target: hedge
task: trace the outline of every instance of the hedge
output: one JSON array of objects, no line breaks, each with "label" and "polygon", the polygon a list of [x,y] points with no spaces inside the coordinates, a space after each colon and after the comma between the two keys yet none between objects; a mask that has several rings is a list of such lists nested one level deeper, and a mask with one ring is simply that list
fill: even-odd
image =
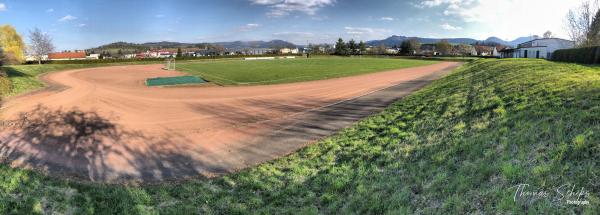
[{"label": "hedge", "polygon": [[[43,63],[47,64],[93,64],[110,63],[133,62],[164,62],[167,58],[133,58],[131,59],[104,59],[82,60],[71,60],[53,61],[49,61]],[[226,56],[213,56],[191,57],[178,57],[175,59],[184,61],[189,60],[193,60],[216,59],[225,59],[236,58],[255,57],[259,55],[224,55]],[[260,55],[262,57],[291,56],[303,56],[300,54],[295,55]],[[33,64],[38,62],[29,62]]]},{"label": "hedge", "polygon": [[552,61],[568,62],[586,64],[600,64],[600,45],[595,47],[576,48],[570,49],[564,49],[555,51],[552,56]]}]

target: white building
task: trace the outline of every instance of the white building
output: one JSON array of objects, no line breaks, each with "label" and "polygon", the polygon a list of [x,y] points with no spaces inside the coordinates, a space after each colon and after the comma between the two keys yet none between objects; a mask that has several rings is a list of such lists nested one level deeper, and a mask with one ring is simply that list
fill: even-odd
[{"label": "white building", "polygon": [[86,59],[100,59],[100,54],[91,54],[87,56],[86,55]]},{"label": "white building", "polygon": [[299,49],[297,48],[293,49],[287,48],[282,48],[284,49],[280,49],[280,53],[283,54],[297,54],[299,53]]},{"label": "white building", "polygon": [[[38,60],[38,58],[36,56],[28,55],[25,57],[25,61],[28,62],[37,62]],[[48,55],[42,55],[41,57],[41,61],[48,61]]]},{"label": "white building", "polygon": [[556,50],[574,48],[575,46],[574,42],[568,40],[556,38],[544,38],[540,39],[537,39],[520,44],[514,49],[506,49],[501,52],[501,58],[530,58],[551,59],[553,54]]}]

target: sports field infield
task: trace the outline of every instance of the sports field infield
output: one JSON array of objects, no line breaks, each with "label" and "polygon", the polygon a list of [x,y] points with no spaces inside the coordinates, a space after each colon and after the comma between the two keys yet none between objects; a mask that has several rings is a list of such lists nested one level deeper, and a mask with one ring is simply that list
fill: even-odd
[{"label": "sports field infield", "polygon": [[438,62],[432,61],[405,59],[367,58],[358,58],[323,57],[319,58],[308,58],[251,61],[237,60],[213,62],[191,62],[181,63],[177,65],[177,70],[201,77],[201,78],[220,85],[260,85],[297,82],[328,79],[370,73],[405,68],[430,65]]}]

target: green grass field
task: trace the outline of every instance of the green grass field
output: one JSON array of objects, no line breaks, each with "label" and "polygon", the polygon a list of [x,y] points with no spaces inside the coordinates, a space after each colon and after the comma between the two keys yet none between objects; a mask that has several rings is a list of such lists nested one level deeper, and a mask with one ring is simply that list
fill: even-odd
[{"label": "green grass field", "polygon": [[214,62],[195,62],[181,63],[177,64],[177,70],[199,76],[206,80],[222,85],[253,85],[272,84],[296,82],[334,78],[404,68],[428,65],[437,63],[433,61],[429,61],[398,59],[372,58],[371,57],[359,58],[321,57],[308,59],[304,58],[296,59],[245,61],[241,60]]},{"label": "green grass field", "polygon": [[[184,183],[141,186],[99,185],[51,179],[31,171],[15,169],[0,164],[0,214],[55,213],[136,214],[319,214],[596,214],[600,209],[600,68],[535,60],[481,60],[466,65],[444,78],[390,106],[382,113],[364,120],[334,136],[285,157],[225,177],[208,180],[191,180]],[[551,190],[565,184],[572,184],[591,193],[585,199],[591,204],[582,206],[566,205],[564,201],[551,204],[551,199],[540,199],[536,201],[514,201],[515,185],[527,183],[536,188]]]}]

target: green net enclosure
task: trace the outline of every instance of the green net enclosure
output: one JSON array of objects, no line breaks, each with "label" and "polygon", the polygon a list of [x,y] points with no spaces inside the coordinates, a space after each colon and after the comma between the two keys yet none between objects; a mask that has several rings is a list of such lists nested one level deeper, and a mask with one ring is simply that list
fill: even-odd
[{"label": "green net enclosure", "polygon": [[162,86],[177,85],[196,84],[200,84],[208,82],[204,80],[203,79],[196,76],[179,76],[177,77],[168,77],[150,78],[146,80],[146,85],[149,86]]}]

